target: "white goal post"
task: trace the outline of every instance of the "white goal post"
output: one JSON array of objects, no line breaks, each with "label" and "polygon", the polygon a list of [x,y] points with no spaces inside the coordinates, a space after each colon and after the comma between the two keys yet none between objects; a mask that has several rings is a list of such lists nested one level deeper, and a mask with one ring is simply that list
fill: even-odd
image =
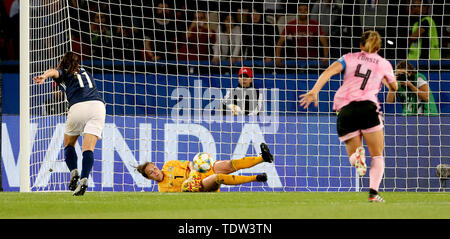
[{"label": "white goal post", "polygon": [[30,30],[29,21],[29,1],[21,1],[20,5],[20,59],[20,93],[20,146],[19,161],[20,167],[20,192],[29,192],[31,188],[30,185],[30,139],[29,128],[30,130],[29,99],[30,92],[29,90],[30,80],[29,43],[29,28]]},{"label": "white goal post", "polygon": [[[56,65],[65,52],[70,50],[79,54],[84,68],[92,73],[102,96],[106,101],[107,118],[102,140],[98,142],[94,154],[95,161],[89,180],[89,191],[157,191],[157,185],[143,178],[133,167],[150,160],[160,168],[167,159],[190,160],[198,151],[207,151],[219,161],[260,154],[259,143],[266,142],[275,156],[274,164],[265,163],[236,173],[245,175],[267,172],[270,180],[265,185],[254,183],[222,188],[223,191],[367,191],[370,173],[360,179],[349,163],[344,144],[339,142],[336,131],[336,114],[332,110],[333,96],[342,82],[342,75],[334,76],[319,95],[319,106],[303,110],[298,103],[298,96],[311,89],[321,72],[343,54],[359,50],[358,41],[362,31],[372,29],[379,31],[383,39],[382,54],[394,65],[407,58],[408,46],[403,44],[414,24],[411,15],[404,15],[404,9],[414,6],[390,1],[333,1],[329,6],[320,0],[307,2],[310,22],[303,26],[311,36],[303,46],[299,46],[304,36],[293,32],[293,21],[300,19],[297,4],[283,3],[272,5],[254,0],[235,1],[145,0],[32,0],[20,2],[21,33],[20,40],[20,191],[66,191],[70,173],[64,163],[63,134],[67,110],[64,97],[50,79],[40,86],[34,85],[31,78]],[[384,117],[386,170],[380,191],[440,191],[441,185],[435,166],[450,163],[450,104],[449,61],[442,50],[441,59],[409,60],[425,77],[438,111],[435,115],[404,115],[401,103],[386,103],[387,89],[383,88],[379,96]],[[238,70],[244,66],[251,67],[256,93],[248,93],[247,98],[261,103],[258,114],[234,116],[223,103],[228,90],[238,87]],[[445,36],[447,7],[444,2],[431,4],[424,0],[424,5],[436,22],[440,45],[448,41]],[[244,101],[234,101],[246,110],[252,107]],[[81,136],[76,149],[81,166]],[[230,17],[234,23],[234,28],[227,28]],[[256,24],[251,22],[259,18],[264,19]]]}]

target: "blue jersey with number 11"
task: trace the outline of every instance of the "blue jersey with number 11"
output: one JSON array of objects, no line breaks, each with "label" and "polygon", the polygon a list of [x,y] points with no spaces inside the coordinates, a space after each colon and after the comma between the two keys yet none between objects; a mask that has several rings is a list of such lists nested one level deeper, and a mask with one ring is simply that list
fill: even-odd
[{"label": "blue jersey with number 11", "polygon": [[80,71],[73,74],[66,73],[68,72],[64,69],[59,69],[58,67],[57,71],[59,72],[59,78],[53,80],[57,82],[60,88],[66,95],[69,104],[68,106],[69,108],[73,105],[77,103],[86,101],[97,100],[104,102],[99,93],[93,77],[82,68],[78,69]]}]

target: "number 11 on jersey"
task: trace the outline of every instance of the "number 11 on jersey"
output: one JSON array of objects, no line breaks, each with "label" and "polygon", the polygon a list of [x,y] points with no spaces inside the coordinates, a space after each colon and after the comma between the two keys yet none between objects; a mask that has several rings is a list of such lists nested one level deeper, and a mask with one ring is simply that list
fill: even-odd
[{"label": "number 11 on jersey", "polygon": [[83,72],[81,75],[77,73],[76,76],[79,82],[79,84],[81,88],[85,87],[84,84],[82,77],[82,75],[85,77],[86,80],[88,84],[89,88],[92,88],[93,86],[92,82],[89,76],[86,72]]}]

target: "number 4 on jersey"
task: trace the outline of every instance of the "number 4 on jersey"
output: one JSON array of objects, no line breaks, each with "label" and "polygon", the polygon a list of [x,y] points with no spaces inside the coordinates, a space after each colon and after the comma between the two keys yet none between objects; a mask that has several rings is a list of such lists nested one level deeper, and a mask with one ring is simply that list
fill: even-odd
[{"label": "number 4 on jersey", "polygon": [[357,67],[356,71],[354,76],[363,78],[363,81],[360,88],[361,90],[365,90],[364,89],[371,74],[371,70],[369,68],[365,74],[360,73],[361,64],[358,64]]}]

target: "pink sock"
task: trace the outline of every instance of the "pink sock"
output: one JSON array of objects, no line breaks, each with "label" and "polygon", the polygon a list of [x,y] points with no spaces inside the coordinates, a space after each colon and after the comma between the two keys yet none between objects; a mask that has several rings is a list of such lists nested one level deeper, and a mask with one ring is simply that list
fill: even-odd
[{"label": "pink sock", "polygon": [[352,154],[349,159],[351,165],[354,166],[356,162],[357,158],[356,160],[356,152]]},{"label": "pink sock", "polygon": [[376,157],[372,157],[369,176],[370,176],[370,188],[375,190],[378,191],[379,187],[380,184],[383,177],[385,166],[384,157],[382,156],[374,156]]}]

